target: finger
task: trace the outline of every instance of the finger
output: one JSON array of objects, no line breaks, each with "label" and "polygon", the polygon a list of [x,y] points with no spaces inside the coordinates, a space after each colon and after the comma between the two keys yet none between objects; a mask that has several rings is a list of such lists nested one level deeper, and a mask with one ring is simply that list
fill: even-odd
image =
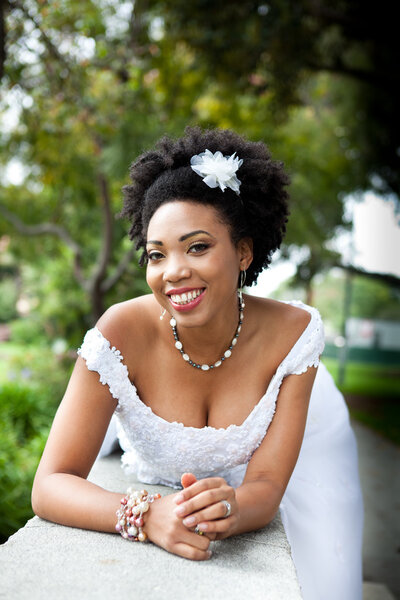
[{"label": "finger", "polygon": [[174,510],[175,515],[181,518],[189,515],[213,504],[217,503],[230,497],[229,488],[225,487],[208,489],[208,490],[201,492],[192,498],[182,503],[176,508]]},{"label": "finger", "polygon": [[192,484],[188,487],[183,490],[176,496],[175,501],[176,504],[179,504],[208,489],[220,487],[223,485],[227,485],[226,481],[222,478],[218,477],[212,478],[207,478],[199,480]]},{"label": "finger", "polygon": [[197,482],[197,479],[194,474],[190,473],[184,473],[181,478],[181,483],[183,488],[186,488],[190,486],[194,483]]},{"label": "finger", "polygon": [[188,527],[192,527],[203,521],[208,521],[220,519],[224,519],[227,511],[226,506],[223,502],[217,502],[203,509],[193,513],[183,519],[183,524]]},{"label": "finger", "polygon": [[199,549],[203,551],[207,550],[210,544],[210,538],[206,535],[200,535],[193,530],[188,530],[190,529],[183,528],[183,530],[178,538],[180,543],[181,542]]},{"label": "finger", "polygon": [[199,522],[197,526],[200,531],[207,533],[207,536],[212,533],[218,534],[219,533],[224,533],[229,530],[233,527],[236,521],[236,515],[229,516],[231,517],[216,520],[206,521]]},{"label": "finger", "polygon": [[171,550],[175,554],[179,555],[187,559],[200,561],[204,560],[208,560],[212,554],[210,550],[202,550],[181,542],[175,544]]}]

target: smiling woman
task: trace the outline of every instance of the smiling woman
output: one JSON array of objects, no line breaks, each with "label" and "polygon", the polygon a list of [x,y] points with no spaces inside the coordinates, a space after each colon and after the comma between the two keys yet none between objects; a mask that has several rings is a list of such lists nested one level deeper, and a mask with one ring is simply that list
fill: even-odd
[{"label": "smiling woman", "polygon": [[[42,517],[68,525],[118,533],[132,542],[148,539],[170,552],[195,560],[210,559],[209,542],[265,526],[280,510],[305,600],[355,600],[361,598],[362,501],[357,470],[357,451],[345,403],[319,358],[323,348],[323,327],[317,310],[296,301],[285,303],[244,295],[242,286],[254,284],[282,241],[288,214],[287,178],[281,163],[273,161],[264,143],[249,142],[231,131],[189,128],[180,140],[163,138],[154,150],[141,155],[131,167],[132,184],[124,188],[125,202],[121,215],[131,219],[130,237],[142,251],[141,263],[147,263],[147,281],[153,293],[112,306],[85,336],[71,379],[56,417],[35,480],[32,497],[34,510]],[[160,499],[132,489],[124,496],[101,489],[85,480],[100,448],[113,412],[116,419],[124,469],[145,483],[161,483],[182,490]]]}]

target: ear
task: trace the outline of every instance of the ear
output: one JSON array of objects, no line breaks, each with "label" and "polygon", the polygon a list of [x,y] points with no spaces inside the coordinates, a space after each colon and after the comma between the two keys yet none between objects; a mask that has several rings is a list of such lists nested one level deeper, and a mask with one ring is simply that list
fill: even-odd
[{"label": "ear", "polygon": [[239,260],[239,266],[241,270],[247,270],[253,259],[253,240],[249,236],[238,241],[237,248]]}]

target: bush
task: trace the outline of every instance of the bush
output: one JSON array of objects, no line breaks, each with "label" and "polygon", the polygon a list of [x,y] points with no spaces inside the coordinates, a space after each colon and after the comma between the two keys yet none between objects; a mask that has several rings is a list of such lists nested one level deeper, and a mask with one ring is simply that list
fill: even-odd
[{"label": "bush", "polygon": [[2,542],[17,529],[25,524],[26,520],[33,515],[30,504],[30,493],[35,472],[48,435],[49,427],[55,411],[54,407],[40,387],[29,387],[25,385],[9,383],[0,387],[0,404],[2,417],[0,425],[0,541]]},{"label": "bush", "polygon": [[25,524],[28,519],[33,516],[30,500],[33,478],[47,439],[51,423],[65,389],[69,374],[72,368],[72,357],[56,358],[49,349],[40,347],[23,348],[20,354],[8,358],[6,362],[7,371],[13,375],[13,381],[0,382],[0,543],[4,542],[13,533]]},{"label": "bush", "polygon": [[40,323],[37,319],[29,318],[26,317],[17,319],[9,323],[11,331],[11,336],[10,341],[16,343],[32,345],[33,344],[44,345],[46,342],[46,336]]}]

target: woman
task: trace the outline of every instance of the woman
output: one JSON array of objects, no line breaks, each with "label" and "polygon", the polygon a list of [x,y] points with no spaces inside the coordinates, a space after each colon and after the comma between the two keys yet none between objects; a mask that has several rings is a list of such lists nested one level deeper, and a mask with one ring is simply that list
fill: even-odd
[{"label": "woman", "polygon": [[[147,264],[147,282],[154,293],[112,306],[86,335],[64,397],[58,411],[33,485],[33,507],[37,515],[66,525],[111,532],[117,528],[126,539],[150,540],[171,552],[197,561],[210,558],[209,542],[266,526],[280,509],[305,600],[361,598],[361,571],[362,503],[357,470],[357,453],[345,403],[322,364],[316,371],[323,346],[323,329],[317,310],[297,302],[287,303],[241,295],[243,284],[252,285],[282,241],[287,219],[287,176],[262,143],[249,142],[231,131],[188,128],[184,137],[176,141],[164,137],[156,150],[144,154],[131,166],[132,185],[126,187],[123,214],[133,220],[130,233]],[[131,490],[121,501],[121,494],[108,492],[86,480],[115,410],[125,469],[144,482],[169,485],[184,490],[158,499]]]}]

